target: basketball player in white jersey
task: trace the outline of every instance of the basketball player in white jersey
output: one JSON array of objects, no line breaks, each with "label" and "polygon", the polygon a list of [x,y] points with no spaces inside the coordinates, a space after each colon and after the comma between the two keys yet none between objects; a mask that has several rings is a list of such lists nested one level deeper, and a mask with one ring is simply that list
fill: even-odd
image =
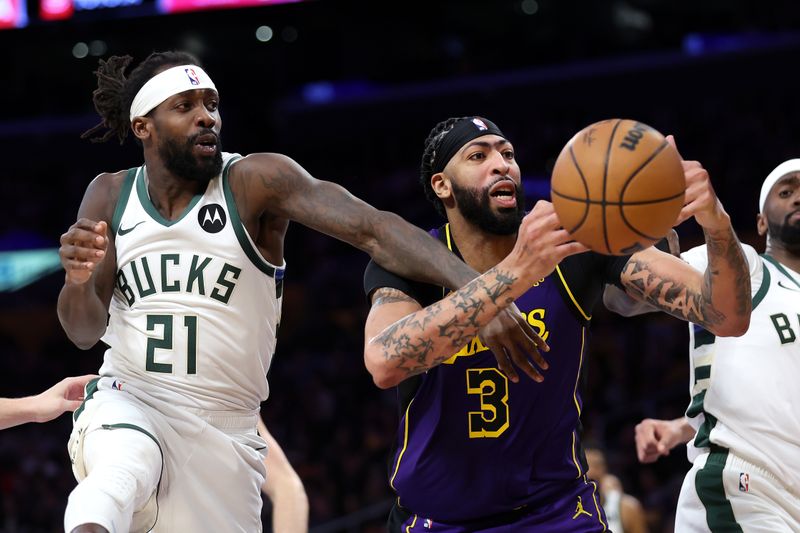
[{"label": "basketball player in white jersey", "polygon": [[[284,276],[283,239],[290,219],[347,242],[369,253],[377,262],[399,274],[456,288],[478,275],[432,237],[393,214],[376,210],[335,184],[314,179],[294,161],[280,154],[260,153],[245,157],[221,151],[219,95],[211,79],[188,53],[155,53],[126,75],[130,57],[112,57],[100,63],[94,101],[103,122],[84,135],[108,128],[101,141],[116,135],[122,143],[131,131],[143,148],[143,166],[97,176],[87,188],[76,221],[62,237],[60,253],[66,274],[58,305],[59,318],[68,336],[78,347],[89,348],[101,339],[109,346],[97,379],[87,385],[85,402],[75,413],[69,451],[79,483],[70,496],[64,520],[66,532],[117,531],[194,532],[261,532],[259,490],[265,478],[262,458],[266,445],[256,432],[259,404],[268,397],[267,373],[276,343]],[[512,361],[527,374],[538,373],[525,356],[542,343],[518,312],[502,311],[485,334],[504,357],[499,366],[514,380]]]},{"label": "basketball player in white jersey", "polygon": [[[741,337],[717,338],[698,326],[690,328],[691,373],[690,386],[692,400],[685,417],[673,420],[644,420],[636,428],[637,453],[641,462],[653,462],[681,442],[689,442],[688,455],[693,464],[685,479],[678,503],[675,529],[679,532],[727,532],[786,533],[800,531],[800,388],[796,385],[800,370],[800,158],[780,163],[766,178],[761,188],[757,226],[759,234],[767,237],[766,252],[760,256],[752,247],[744,246],[750,269],[753,303],[749,330]],[[681,256],[695,267],[703,269],[703,250],[694,248]]]}]

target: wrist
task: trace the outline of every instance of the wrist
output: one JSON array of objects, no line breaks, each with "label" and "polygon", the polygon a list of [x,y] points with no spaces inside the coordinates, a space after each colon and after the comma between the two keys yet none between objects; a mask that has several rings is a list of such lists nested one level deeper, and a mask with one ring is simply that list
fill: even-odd
[{"label": "wrist", "polygon": [[718,204],[717,209],[699,222],[706,236],[711,236],[713,237],[722,236],[732,230],[730,217],[721,205],[722,204]]}]

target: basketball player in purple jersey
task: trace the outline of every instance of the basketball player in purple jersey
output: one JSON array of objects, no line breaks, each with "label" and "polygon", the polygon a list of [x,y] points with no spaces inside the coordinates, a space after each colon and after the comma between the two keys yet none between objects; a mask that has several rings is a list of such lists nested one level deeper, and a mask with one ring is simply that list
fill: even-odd
[{"label": "basketball player in purple jersey", "polygon": [[[401,420],[388,478],[398,497],[389,519],[389,531],[494,532],[600,532],[609,529],[594,484],[585,477],[587,467],[580,443],[582,399],[579,383],[592,311],[607,282],[681,319],[698,322],[721,335],[741,335],[747,329],[750,301],[746,280],[748,273],[741,246],[703,168],[696,162],[683,162],[687,184],[686,203],[679,220],[694,216],[705,232],[710,264],[704,273],[693,270],[675,257],[652,247],[627,256],[608,256],[590,253],[558,255],[558,221],[550,202],[540,201],[526,217],[520,173],[512,145],[495,124],[482,117],[462,117],[439,122],[426,140],[420,176],[426,194],[448,222],[430,233],[483,276],[455,292],[402,278],[371,262],[365,272],[365,291],[373,304],[365,325],[365,363],[379,388],[398,387]],[[546,361],[535,353],[531,357],[548,376],[510,382],[498,369],[493,354],[476,335],[482,323],[513,300],[537,332],[550,346]],[[520,260],[519,247],[539,261]]]}]

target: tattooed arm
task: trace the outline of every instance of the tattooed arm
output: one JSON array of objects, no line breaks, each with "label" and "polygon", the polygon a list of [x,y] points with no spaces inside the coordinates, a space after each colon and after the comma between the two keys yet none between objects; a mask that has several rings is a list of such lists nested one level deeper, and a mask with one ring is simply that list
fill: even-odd
[{"label": "tattooed arm", "polygon": [[[549,274],[564,257],[586,250],[581,244],[567,242],[570,236],[560,228],[550,202],[539,202],[523,221],[515,247],[503,261],[463,287],[443,299],[424,308],[415,300],[400,290],[384,287],[379,288],[372,293],[372,306],[365,325],[365,363],[378,387],[387,388],[437,365],[451,356],[469,342],[487,322],[530,288],[534,281]],[[547,363],[534,348],[528,352],[540,369],[547,369]],[[528,361],[529,369],[525,372],[538,382],[543,379],[539,371]]]},{"label": "tattooed arm", "polygon": [[[401,276],[450,288],[459,288],[479,275],[429,234],[390,212],[378,210],[352,195],[339,185],[313,178],[299,165],[281,154],[252,154],[233,165],[228,178],[240,217],[264,256],[280,264],[283,258],[283,236],[288,220],[292,220],[351,244],[366,252],[382,267]],[[513,365],[521,369],[532,378],[536,375],[525,355],[535,350],[540,340],[518,311],[509,308],[498,314],[488,326],[483,339],[497,357],[500,370],[515,383],[519,379]],[[574,253],[583,249],[565,244],[565,252]]]},{"label": "tattooed arm", "polygon": [[711,185],[707,171],[697,161],[683,161],[687,184],[686,203],[678,219],[679,223],[693,216],[703,230],[708,254],[708,266],[702,274],[680,260],[652,247],[632,255],[621,274],[621,282],[629,294],[677,317],[701,325],[718,336],[738,336],[743,334],[749,326],[751,307],[751,297],[749,269],[740,243],[731,225],[730,218],[722,206]]},{"label": "tattooed arm", "polygon": [[261,153],[250,155],[232,167],[230,181],[241,217],[252,235],[259,235],[259,222],[267,215],[295,221],[348,243],[368,253],[375,261],[388,270],[408,278],[452,288],[461,287],[479,274],[456,257],[426,232],[393,213],[376,209],[335,183],[315,179],[293,160],[283,155]]},{"label": "tattooed arm", "polygon": [[[439,364],[454,354],[476,336],[480,328],[531,285],[526,283],[521,283],[519,277],[511,272],[495,267],[444,299],[424,308],[415,300],[399,290],[385,287],[375,291],[372,297],[372,306],[365,325],[365,363],[375,382],[380,388],[388,388],[411,376],[421,373]],[[536,351],[535,358],[538,365],[546,369],[547,365]],[[542,381],[542,375],[536,370],[536,381]]]}]

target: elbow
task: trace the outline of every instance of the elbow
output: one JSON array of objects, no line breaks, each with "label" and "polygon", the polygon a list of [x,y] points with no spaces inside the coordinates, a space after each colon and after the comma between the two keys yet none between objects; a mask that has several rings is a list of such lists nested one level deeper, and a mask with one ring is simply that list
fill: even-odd
[{"label": "elbow", "polygon": [[393,373],[387,370],[383,370],[381,371],[373,371],[371,372],[373,379],[373,381],[378,388],[383,389],[388,389],[397,386],[402,380],[397,376]]},{"label": "elbow", "polygon": [[91,349],[97,344],[97,340],[90,341],[88,340],[81,340],[71,339],[74,344],[81,350],[85,351]]},{"label": "elbow", "polygon": [[395,378],[392,376],[383,376],[379,377],[373,374],[373,381],[378,388],[383,389],[389,389],[398,385],[402,380]]},{"label": "elbow", "polygon": [[77,347],[82,350],[88,350],[94,347],[100,339],[101,336],[93,335],[81,335],[69,332],[65,327],[65,331],[70,341]]},{"label": "elbow", "polygon": [[739,337],[745,334],[748,330],[750,322],[750,313],[742,315],[739,314],[724,321],[719,327],[715,328],[714,334],[721,337]]},{"label": "elbow", "polygon": [[365,361],[367,369],[371,375],[376,386],[381,389],[389,389],[399,384],[402,380],[397,371],[387,367],[385,363],[384,364],[376,363],[370,360],[369,356],[365,353]]}]

